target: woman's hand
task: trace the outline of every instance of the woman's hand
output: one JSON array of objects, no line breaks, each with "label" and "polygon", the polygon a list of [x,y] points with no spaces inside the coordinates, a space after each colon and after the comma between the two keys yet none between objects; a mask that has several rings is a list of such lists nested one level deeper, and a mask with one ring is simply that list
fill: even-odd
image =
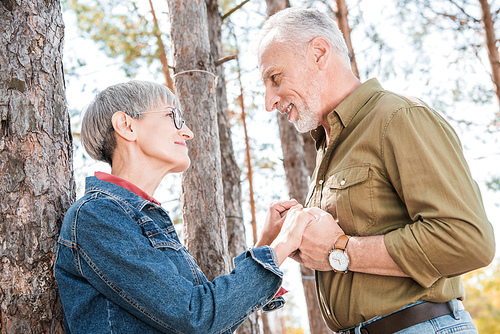
[{"label": "woman's hand", "polygon": [[254,247],[259,247],[265,245],[270,245],[275,239],[281,230],[284,221],[287,213],[290,208],[298,204],[298,202],[294,199],[290,199],[292,200],[275,201],[271,203],[268,211],[263,229],[259,238]]},{"label": "woman's hand", "polygon": [[298,249],[301,244],[303,232],[311,221],[315,219],[315,216],[307,211],[303,210],[303,206],[299,204],[290,208],[287,213],[280,231],[277,236],[271,244],[277,254],[279,265],[281,265],[287,257]]}]

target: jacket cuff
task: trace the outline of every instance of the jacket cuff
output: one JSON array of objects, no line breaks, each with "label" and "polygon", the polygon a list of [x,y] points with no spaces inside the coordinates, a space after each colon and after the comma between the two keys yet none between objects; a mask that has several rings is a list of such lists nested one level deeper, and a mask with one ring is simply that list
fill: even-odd
[{"label": "jacket cuff", "polygon": [[281,296],[276,298],[275,298],[270,301],[265,305],[263,306],[262,310],[265,314],[266,313],[277,310],[283,307],[285,303],[285,299]]},{"label": "jacket cuff", "polygon": [[[277,257],[275,252],[273,248],[268,246],[263,246],[256,248],[250,249],[246,251],[234,258],[235,267],[240,262],[245,259],[250,257],[264,268],[268,270],[277,276],[281,279],[283,278],[283,272],[279,269]],[[257,306],[262,307],[262,311],[267,313],[273,311],[277,310],[283,307],[285,303],[285,299],[281,296],[277,296],[279,297],[274,297],[268,301],[264,301],[264,305]],[[280,287],[279,286],[276,292],[272,295],[276,296],[277,292],[278,292]]]},{"label": "jacket cuff", "polygon": [[273,248],[268,246],[264,246],[256,248],[251,248],[234,258],[235,266],[240,262],[246,258],[251,257],[264,268],[272,272],[279,277],[283,279],[283,272],[279,268],[277,256]]}]

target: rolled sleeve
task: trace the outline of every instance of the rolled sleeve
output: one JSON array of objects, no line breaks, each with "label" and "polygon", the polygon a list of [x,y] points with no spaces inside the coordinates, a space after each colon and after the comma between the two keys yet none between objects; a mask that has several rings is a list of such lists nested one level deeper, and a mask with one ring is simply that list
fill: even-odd
[{"label": "rolled sleeve", "polygon": [[[273,248],[268,246],[263,246],[256,248],[250,249],[244,252],[235,258],[234,259],[235,266],[239,265],[244,259],[251,258],[265,269],[277,276],[281,279],[283,278],[283,272],[279,268],[278,263],[277,256]],[[264,312],[269,312],[277,310],[283,307],[285,303],[285,299],[280,296],[278,297],[272,297],[265,301],[263,301],[260,306]]]},{"label": "rolled sleeve", "polygon": [[278,263],[277,256],[273,248],[268,246],[264,246],[256,248],[250,249],[244,252],[238,256],[234,259],[235,265],[237,265],[245,258],[252,257],[255,261],[261,265],[266,269],[272,272],[276,275],[281,278],[283,277],[283,272],[279,268]]},{"label": "rolled sleeve", "polygon": [[492,228],[486,216],[478,186],[472,178],[457,135],[445,120],[435,112],[424,106],[399,109],[392,115],[387,124],[382,143],[382,149],[387,175],[407,209],[410,220],[402,227],[386,234],[385,243],[390,255],[403,271],[424,287],[429,287],[441,277],[453,277],[489,264],[494,256],[495,245]]}]

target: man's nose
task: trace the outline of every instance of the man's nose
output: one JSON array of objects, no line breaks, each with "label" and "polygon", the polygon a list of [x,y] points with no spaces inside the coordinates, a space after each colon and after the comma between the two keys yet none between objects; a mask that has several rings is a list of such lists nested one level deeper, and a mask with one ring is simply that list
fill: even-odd
[{"label": "man's nose", "polygon": [[265,95],[265,104],[266,110],[270,112],[276,109],[280,100],[279,96],[277,95],[275,91],[268,89],[267,88]]}]

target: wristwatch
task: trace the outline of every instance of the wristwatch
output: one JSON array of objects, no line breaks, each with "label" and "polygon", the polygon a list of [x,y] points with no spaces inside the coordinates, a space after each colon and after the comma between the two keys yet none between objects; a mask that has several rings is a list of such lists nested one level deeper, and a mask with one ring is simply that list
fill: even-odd
[{"label": "wristwatch", "polygon": [[348,271],[349,259],[346,250],[347,244],[351,236],[345,235],[341,235],[336,241],[334,246],[330,252],[328,257],[330,264],[335,272],[347,273]]}]

